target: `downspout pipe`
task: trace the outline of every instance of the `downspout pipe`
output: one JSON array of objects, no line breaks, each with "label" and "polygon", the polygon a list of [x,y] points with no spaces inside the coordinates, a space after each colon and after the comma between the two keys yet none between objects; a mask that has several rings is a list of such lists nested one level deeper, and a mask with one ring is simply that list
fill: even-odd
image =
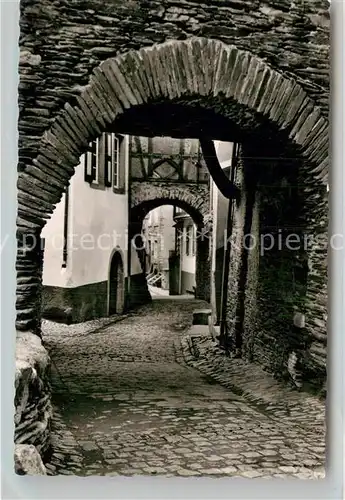
[{"label": "downspout pipe", "polygon": [[[230,177],[228,178],[221,167],[216,152],[215,146],[213,140],[202,138],[200,140],[200,144],[204,160],[212,178],[217,187],[224,197],[230,200],[234,200],[239,201],[241,193],[239,188],[234,184],[234,180]],[[237,144],[234,144],[234,150],[235,150]],[[234,157],[234,151],[232,156]]]},{"label": "downspout pipe", "polygon": [[131,306],[130,294],[131,290],[131,271],[132,273],[131,264],[131,247],[132,243],[131,238],[131,178],[132,152],[132,136],[128,136],[127,152],[127,156],[125,164],[126,168],[126,179],[127,201],[127,276],[125,292],[125,308],[128,310]]},{"label": "downspout pipe", "polygon": [[[224,251],[223,270],[222,283],[221,300],[220,323],[220,345],[225,348],[227,355],[229,347],[228,342],[226,322],[227,303],[228,293],[228,286],[231,252],[231,241],[233,226],[233,215],[234,199],[238,200],[237,193],[238,187],[237,189],[232,191],[233,196],[229,198],[227,219],[226,240],[226,245]],[[235,143],[233,149],[232,159],[229,180],[230,185],[235,186],[234,184],[237,166],[238,152],[238,144]],[[224,171],[223,173],[225,177]]]},{"label": "downspout pipe", "polygon": [[68,252],[68,230],[69,208],[69,187],[67,187],[65,193],[65,202],[64,213],[63,234],[63,251],[62,268],[66,268],[67,266]]}]

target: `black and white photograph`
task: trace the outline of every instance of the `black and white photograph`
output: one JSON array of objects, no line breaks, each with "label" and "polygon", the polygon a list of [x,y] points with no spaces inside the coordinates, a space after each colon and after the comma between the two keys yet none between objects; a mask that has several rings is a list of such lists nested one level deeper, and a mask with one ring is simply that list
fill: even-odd
[{"label": "black and white photograph", "polygon": [[329,198],[330,1],[322,0],[20,0],[16,257],[16,331],[13,469],[18,476],[139,476],[317,480],[325,478],[326,447],[328,251],[342,244],[339,234],[328,236]]}]

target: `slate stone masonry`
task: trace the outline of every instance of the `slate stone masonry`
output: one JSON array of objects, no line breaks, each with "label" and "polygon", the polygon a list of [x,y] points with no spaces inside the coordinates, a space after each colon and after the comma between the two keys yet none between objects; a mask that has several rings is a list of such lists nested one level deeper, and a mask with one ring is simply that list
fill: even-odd
[{"label": "slate stone masonry", "polygon": [[[306,231],[325,233],[328,155],[329,43],[329,3],[325,0],[269,0],[265,2],[244,0],[231,1],[215,0],[207,5],[192,1],[162,2],[140,0],[125,2],[90,0],[87,5],[81,0],[72,3],[65,0],[23,0],[21,4],[20,45],[18,201],[17,314],[16,329],[40,336],[42,258],[39,250],[34,248],[22,253],[25,237],[29,232],[39,238],[40,230],[60,199],[88,142],[107,129],[129,108],[165,101],[212,109],[244,131],[243,141],[252,133],[264,141],[266,134],[275,145],[279,139],[292,146],[288,151],[301,159],[298,184],[301,188],[302,221]],[[304,306],[307,318],[306,329],[313,341],[307,348],[310,368],[324,364],[325,342],[326,259],[324,253],[315,248],[308,253],[309,276]],[[44,449],[48,441],[49,427],[46,416],[36,442]],[[45,395],[45,374],[39,392]],[[128,54],[131,49],[139,51]]]},{"label": "slate stone masonry", "polygon": [[[210,190],[208,184],[172,183],[168,184],[160,181],[135,181],[131,183],[131,203],[130,226],[129,231],[131,235],[140,232],[141,224],[133,221],[142,220],[149,211],[163,203],[176,205],[187,211],[192,217],[198,228],[196,267],[196,298],[203,300],[209,300],[210,296],[210,254],[211,240],[209,232],[210,224]],[[147,296],[147,284],[142,279],[143,297]]]},{"label": "slate stone masonry", "polygon": [[233,2],[216,1],[201,3],[194,1],[165,1],[163,5],[157,1],[139,1],[121,2],[90,0],[86,9],[82,0],[71,3],[65,0],[60,0],[52,3],[47,0],[21,1],[20,37],[20,113],[19,126],[21,138],[21,156],[19,168],[25,168],[28,160],[37,155],[37,142],[43,131],[49,127],[61,106],[67,101],[72,102],[80,87],[87,84],[93,68],[105,59],[125,52],[173,39],[182,40],[192,36],[199,36],[216,39],[250,52],[297,80],[314,100],[322,106],[324,115],[328,115],[329,69],[329,3],[325,0],[299,0],[293,3],[287,0],[269,0],[265,2],[244,0]]},{"label": "slate stone masonry", "polygon": [[49,455],[50,445],[50,428],[52,416],[50,380],[50,359],[47,352],[38,336],[31,333],[18,332],[16,342],[16,361],[15,384],[15,414],[14,418],[15,424],[15,431],[14,440],[16,445],[34,445],[42,458]]},{"label": "slate stone masonry", "polygon": [[54,321],[70,324],[107,316],[108,288],[108,281],[96,283],[91,283],[87,285],[76,287],[67,287],[69,288],[60,287],[44,286],[42,298],[42,317],[46,319],[50,319]]},{"label": "slate stone masonry", "polygon": [[[327,280],[326,187],[312,187],[302,163],[298,158],[276,158],[273,147],[261,161],[252,146],[243,148],[245,177],[251,181],[243,183],[242,203],[250,213],[247,226],[244,231],[245,220],[243,208],[238,207],[234,214],[232,256],[229,274],[229,291],[227,313],[228,333],[235,343],[236,334],[240,338],[241,352],[244,359],[257,362],[279,379],[289,380],[289,360],[291,355],[297,359],[297,370],[302,380],[319,388],[325,383],[326,352]],[[246,254],[241,245],[243,233],[250,234],[254,244]],[[297,313],[304,316],[306,323],[299,328],[294,325],[294,317]],[[239,285],[238,276],[244,269],[244,281]],[[250,204],[247,196],[252,191]]]}]

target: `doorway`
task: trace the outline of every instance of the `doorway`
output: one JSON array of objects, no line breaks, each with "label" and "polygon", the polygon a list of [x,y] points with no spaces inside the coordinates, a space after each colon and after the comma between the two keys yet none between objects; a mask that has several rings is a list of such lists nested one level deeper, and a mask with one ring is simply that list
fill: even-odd
[{"label": "doorway", "polygon": [[115,252],[112,257],[110,268],[109,279],[109,315],[122,314],[124,310],[124,270],[122,258],[119,252]]}]

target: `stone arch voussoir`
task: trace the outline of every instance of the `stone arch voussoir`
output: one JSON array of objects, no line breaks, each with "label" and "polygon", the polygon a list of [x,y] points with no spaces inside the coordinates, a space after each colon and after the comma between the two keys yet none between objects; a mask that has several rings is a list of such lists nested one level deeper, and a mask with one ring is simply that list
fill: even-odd
[{"label": "stone arch voussoir", "polygon": [[310,173],[320,182],[325,183],[327,178],[328,158],[328,122],[298,83],[278,72],[250,53],[216,40],[204,38],[191,38],[181,41],[173,40],[105,60],[94,70],[89,83],[78,98],[75,106],[67,104],[43,137],[38,156],[18,177],[18,230],[22,232],[33,232],[42,227],[59,200],[89,142],[109,127],[118,115],[131,107],[164,99],[171,100],[187,96],[222,96],[226,99],[230,99],[273,122],[280,129],[286,131],[292,143],[300,147],[301,153],[307,160]]},{"label": "stone arch voussoir", "polygon": [[211,216],[209,210],[209,191],[207,185],[194,186],[196,185],[174,184],[169,185],[140,182],[134,182],[131,187],[131,213],[138,213],[139,211],[144,215],[154,208],[164,204],[170,204],[179,206],[187,211],[198,225],[203,226],[209,224]]},{"label": "stone arch voussoir", "polygon": [[208,238],[212,224],[212,216],[209,210],[210,204],[209,198],[210,194],[209,189],[207,185],[188,185],[179,183],[166,185],[164,183],[140,182],[131,183],[131,204],[129,233],[132,238],[140,225],[140,228],[144,218],[152,209],[165,204],[178,206],[186,211],[192,218],[197,227],[197,234],[203,236],[197,238],[196,284],[195,297],[209,302],[210,298],[210,275],[211,271],[210,252],[211,239]]}]

